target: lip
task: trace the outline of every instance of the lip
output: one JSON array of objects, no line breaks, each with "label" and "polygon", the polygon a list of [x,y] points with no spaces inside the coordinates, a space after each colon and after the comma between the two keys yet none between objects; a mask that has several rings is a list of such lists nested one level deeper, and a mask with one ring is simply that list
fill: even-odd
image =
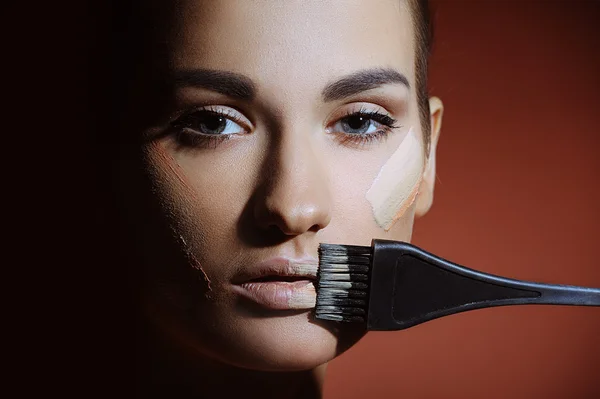
[{"label": "lip", "polygon": [[275,257],[259,263],[236,276],[233,281],[233,290],[240,295],[270,309],[277,310],[302,309],[314,309],[316,297],[315,286],[318,262],[315,258],[309,257],[294,259],[282,257]]},{"label": "lip", "polygon": [[280,277],[279,281],[288,281],[291,279],[298,279],[302,278],[313,281],[316,280],[318,264],[318,260],[313,257],[306,256],[306,257],[294,259],[285,257],[274,257],[254,265],[238,274],[232,281],[235,285],[265,278],[275,281]]}]

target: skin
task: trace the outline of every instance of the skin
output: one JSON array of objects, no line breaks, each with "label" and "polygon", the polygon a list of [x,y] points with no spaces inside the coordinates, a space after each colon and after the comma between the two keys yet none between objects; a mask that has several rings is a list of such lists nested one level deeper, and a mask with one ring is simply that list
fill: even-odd
[{"label": "skin", "polygon": [[387,231],[393,226],[398,217],[402,217],[406,211],[414,202],[418,193],[419,183],[422,178],[423,166],[422,150],[420,150],[420,144],[411,129],[396,151],[381,169],[373,184],[366,193],[367,200],[371,203],[375,220],[380,227]]},{"label": "skin", "polygon": [[[183,70],[221,70],[243,75],[253,81],[257,95],[251,100],[235,99],[205,88],[174,85],[159,113],[139,113],[143,124],[142,167],[149,186],[132,209],[140,208],[140,239],[145,258],[143,307],[152,332],[140,344],[142,359],[160,358],[168,367],[148,367],[141,380],[175,384],[208,396],[241,393],[259,397],[310,397],[319,395],[326,363],[355,343],[365,334],[361,329],[312,320],[309,311],[269,311],[241,299],[231,291],[231,280],[237,273],[273,256],[316,257],[319,242],[366,245],[374,238],[410,241],[414,217],[425,214],[432,204],[435,172],[435,151],[441,125],[442,105],[438,98],[431,98],[431,152],[425,155],[415,89],[415,52],[414,33],[408,6],[395,0],[285,1],[179,1],[179,15],[170,32],[165,78]],[[384,164],[399,146],[411,127],[420,141],[424,163],[416,199],[387,231],[378,226],[365,195]],[[227,110],[244,121],[241,131],[226,141],[202,147],[184,146],[171,126],[184,114],[201,106]],[[371,68],[390,68],[405,75],[411,87],[393,82],[341,99],[324,103],[321,92],[327,84],[349,74]],[[351,144],[340,131],[339,119],[359,109],[387,114],[398,121],[385,139]]]}]

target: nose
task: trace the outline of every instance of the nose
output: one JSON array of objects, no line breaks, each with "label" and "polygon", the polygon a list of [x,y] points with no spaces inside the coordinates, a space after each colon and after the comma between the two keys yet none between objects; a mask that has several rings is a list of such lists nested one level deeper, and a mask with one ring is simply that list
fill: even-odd
[{"label": "nose", "polygon": [[262,194],[255,204],[254,215],[258,225],[265,229],[276,228],[286,235],[290,236],[299,235],[310,231],[315,232],[324,228],[331,222],[331,199],[328,174],[324,167],[324,161],[315,148],[317,144],[306,134],[293,134],[282,134],[277,142],[273,144],[265,166],[266,174]]}]

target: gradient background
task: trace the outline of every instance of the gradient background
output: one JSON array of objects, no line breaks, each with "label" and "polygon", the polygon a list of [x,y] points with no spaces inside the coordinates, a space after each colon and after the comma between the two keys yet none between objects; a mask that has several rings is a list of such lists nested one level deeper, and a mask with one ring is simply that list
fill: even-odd
[{"label": "gradient background", "polygon": [[[592,1],[441,1],[433,2],[435,30],[434,50],[430,66],[430,92],[444,100],[445,111],[438,153],[438,177],[434,205],[430,213],[416,223],[413,242],[450,260],[491,273],[536,281],[600,287],[600,263],[597,256],[600,193],[599,118],[600,97],[600,2]],[[600,308],[524,306],[479,310],[436,320],[399,332],[370,333],[359,344],[330,364],[325,385],[325,398],[600,398]]]},{"label": "gradient background", "polygon": [[[600,287],[600,263],[597,259],[600,192],[599,120],[600,98],[600,1],[469,1],[450,0],[434,2],[435,42],[430,68],[430,91],[444,100],[445,112],[438,154],[438,178],[433,209],[415,225],[414,242],[426,249],[456,262],[491,273],[537,281]],[[600,398],[600,308],[524,306],[478,310],[432,321],[404,331],[368,334],[361,342],[330,364],[325,385],[325,399],[351,398],[561,398],[577,399]],[[63,119],[70,110],[68,124],[58,122],[59,138],[72,125],[73,148],[65,158],[64,177],[73,192],[68,211],[58,215],[83,215],[60,235],[55,231],[66,223],[51,224],[57,248],[69,247],[69,254],[60,253],[60,268],[48,268],[54,274],[63,270],[75,294],[64,300],[82,308],[64,317],[77,325],[67,334],[57,334],[74,346],[74,369],[54,380],[63,390],[65,378],[86,397],[104,390],[111,397],[118,382],[126,386],[132,373],[123,357],[128,349],[128,312],[119,312],[130,289],[123,277],[107,266],[115,263],[109,251],[97,251],[97,245],[115,236],[106,214],[98,212],[97,238],[79,232],[89,231],[90,202],[101,208],[107,194],[97,188],[103,186],[86,175],[90,161],[89,152],[81,151],[81,127],[87,127],[103,138],[109,131],[102,110],[111,104],[99,94],[89,100],[96,113],[84,110],[84,102],[77,101],[87,84],[87,70],[97,86],[110,86],[110,75],[106,73],[107,34],[103,16],[109,7],[106,2],[96,2],[88,12],[86,2],[74,2],[62,25],[47,17],[48,30],[59,37],[52,43],[67,43],[64,58],[53,53],[48,62],[65,58],[64,78],[48,75],[59,87],[46,93],[61,109],[56,114]],[[34,333],[43,325],[46,342],[57,319],[55,306],[52,311],[36,312]],[[35,364],[47,359],[50,366],[34,376],[39,379],[58,366],[54,360],[64,358],[66,349],[58,338],[49,345],[60,349],[60,356],[37,356]],[[32,53],[38,66],[38,36]],[[97,315],[110,315],[112,323],[104,323]],[[52,296],[60,292],[52,285]],[[37,384],[47,392],[49,385]],[[90,54],[89,66],[83,56]],[[62,93],[63,101],[54,100]]]}]

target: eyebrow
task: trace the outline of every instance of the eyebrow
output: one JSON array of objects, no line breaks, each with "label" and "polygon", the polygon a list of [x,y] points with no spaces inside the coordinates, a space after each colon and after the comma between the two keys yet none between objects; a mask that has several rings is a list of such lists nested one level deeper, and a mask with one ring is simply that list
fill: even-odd
[{"label": "eyebrow", "polygon": [[330,83],[323,89],[322,93],[323,101],[328,102],[342,99],[361,92],[373,89],[386,84],[394,84],[398,83],[404,85],[410,89],[410,84],[406,76],[394,69],[388,68],[375,68],[362,70],[343,77],[336,81]]},{"label": "eyebrow", "polygon": [[190,70],[175,71],[174,79],[176,87],[185,87],[189,86],[198,88],[202,88],[214,91],[230,97],[236,98],[240,100],[250,101],[256,96],[256,86],[250,78],[241,74],[225,71],[206,69],[192,69]]},{"label": "eyebrow", "polygon": [[[193,69],[176,71],[174,78],[176,87],[192,87],[208,89],[239,100],[250,101],[256,96],[257,89],[252,79],[242,74],[226,71],[207,69]],[[386,84],[402,84],[410,89],[410,84],[405,75],[391,68],[374,68],[354,72],[326,85],[322,92],[323,102],[329,102],[343,99],[358,93],[376,88]]]}]

